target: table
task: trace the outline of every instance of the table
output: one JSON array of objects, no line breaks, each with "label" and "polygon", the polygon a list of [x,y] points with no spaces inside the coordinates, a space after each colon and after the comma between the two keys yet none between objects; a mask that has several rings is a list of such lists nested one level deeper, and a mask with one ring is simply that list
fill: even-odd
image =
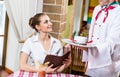
[{"label": "table", "polygon": [[[22,70],[18,71],[17,71],[7,77],[39,77],[39,73],[30,72],[26,72]],[[52,74],[46,74],[46,77],[84,77],[82,76],[69,74],[59,73],[56,73]]]}]

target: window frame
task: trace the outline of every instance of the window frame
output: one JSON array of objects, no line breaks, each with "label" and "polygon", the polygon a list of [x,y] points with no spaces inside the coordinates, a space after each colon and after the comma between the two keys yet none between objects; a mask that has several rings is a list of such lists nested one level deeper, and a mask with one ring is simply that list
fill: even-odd
[{"label": "window frame", "polygon": [[[4,33],[2,34],[0,34],[0,37],[3,37],[3,45],[2,58],[2,62],[0,66],[3,66],[1,67],[5,68],[6,60],[6,56],[7,48],[7,44],[8,32],[8,27],[9,21],[8,16],[6,11],[5,9],[5,14],[4,27]],[[4,1],[5,0],[0,0],[0,2]]]}]

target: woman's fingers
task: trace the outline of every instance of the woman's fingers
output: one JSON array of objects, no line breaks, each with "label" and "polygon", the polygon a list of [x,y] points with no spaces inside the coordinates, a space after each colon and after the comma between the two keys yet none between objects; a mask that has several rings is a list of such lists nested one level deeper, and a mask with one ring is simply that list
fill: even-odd
[{"label": "woman's fingers", "polygon": [[53,64],[52,64],[48,67],[51,68],[53,67]]}]

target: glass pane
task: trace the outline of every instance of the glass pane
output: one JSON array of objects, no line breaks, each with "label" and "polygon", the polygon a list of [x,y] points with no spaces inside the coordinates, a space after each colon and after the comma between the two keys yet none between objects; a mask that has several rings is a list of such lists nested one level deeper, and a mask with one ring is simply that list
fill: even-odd
[{"label": "glass pane", "polygon": [[4,1],[0,1],[0,35],[4,35],[5,25],[5,18],[6,14],[5,16],[6,12],[5,5],[4,6]]},{"label": "glass pane", "polygon": [[0,37],[0,65],[2,65],[2,61],[3,53],[3,48],[4,44],[3,46],[4,38],[2,37]]}]

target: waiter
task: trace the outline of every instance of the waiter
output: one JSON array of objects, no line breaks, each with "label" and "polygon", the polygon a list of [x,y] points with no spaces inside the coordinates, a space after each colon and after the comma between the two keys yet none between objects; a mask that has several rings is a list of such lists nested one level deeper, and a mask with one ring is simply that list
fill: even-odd
[{"label": "waiter", "polygon": [[83,51],[84,49],[83,56],[83,61],[87,61],[88,63],[86,74],[87,74],[93,77],[117,77],[120,70],[120,7],[117,0],[99,0],[99,5],[95,7],[93,14],[92,20],[89,32],[88,44],[92,44],[96,46],[94,47],[87,47],[89,48],[80,47]]}]

